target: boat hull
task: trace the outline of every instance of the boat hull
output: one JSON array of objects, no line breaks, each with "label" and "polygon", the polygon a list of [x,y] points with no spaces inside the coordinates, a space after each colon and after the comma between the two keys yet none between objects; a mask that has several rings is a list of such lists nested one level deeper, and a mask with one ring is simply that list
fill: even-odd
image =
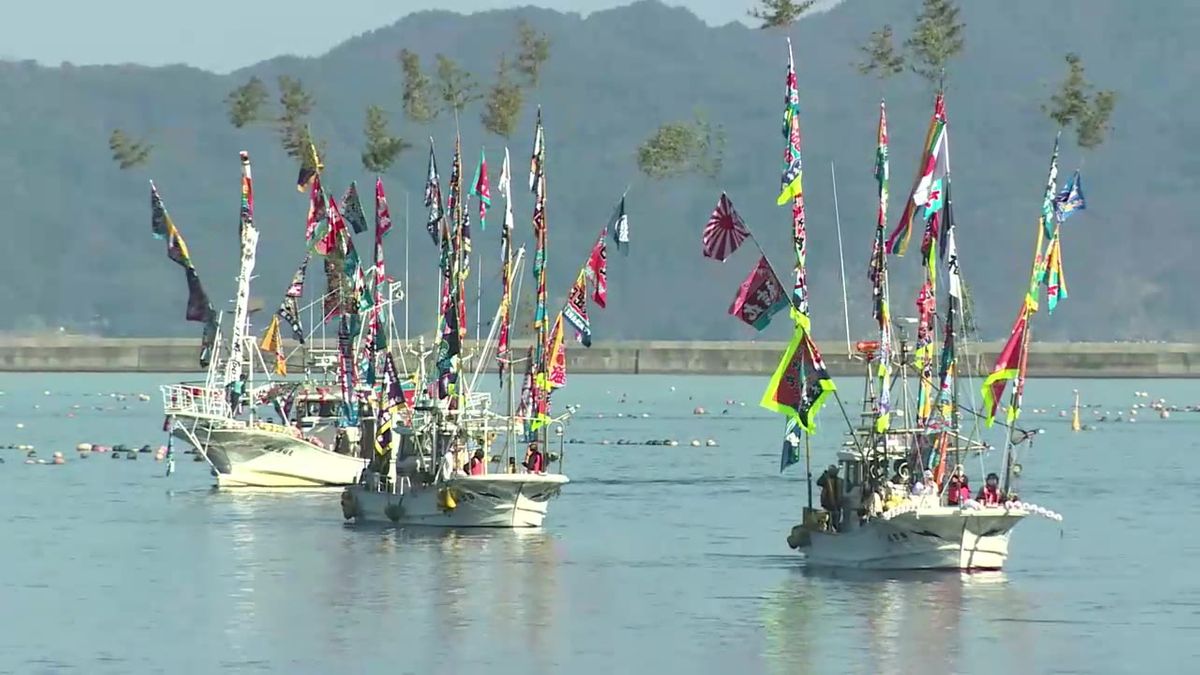
[{"label": "boat hull", "polygon": [[1011,531],[1027,514],[1024,510],[1000,507],[976,509],[960,509],[952,507],[933,507],[905,512],[891,518],[876,518],[860,526],[852,526],[839,533],[807,531],[808,541],[800,546],[809,566],[877,570],[1000,570],[1006,562]]},{"label": "boat hull", "polygon": [[211,428],[200,424],[187,432],[176,429],[175,435],[192,445],[207,458],[216,471],[217,486],[223,488],[250,487],[254,488],[339,487],[356,483],[367,463],[364,459],[334,452],[287,434],[256,428]]},{"label": "boat hull", "polygon": [[[349,486],[342,494],[343,515],[349,520],[362,523],[453,528],[541,528],[546,516],[550,499],[557,495],[569,479],[559,474],[493,474],[480,476],[462,476],[430,486],[418,487],[395,493],[372,490],[362,485]],[[445,498],[447,489],[452,497],[453,506],[449,507]]]}]

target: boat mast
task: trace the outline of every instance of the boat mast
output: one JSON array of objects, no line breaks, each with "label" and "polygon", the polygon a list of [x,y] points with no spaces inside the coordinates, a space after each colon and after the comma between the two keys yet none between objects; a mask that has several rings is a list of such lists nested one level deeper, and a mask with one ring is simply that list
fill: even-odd
[{"label": "boat mast", "polygon": [[243,378],[244,361],[248,361],[246,338],[250,334],[248,311],[250,283],[255,263],[256,247],[258,239],[258,233],[253,224],[253,192],[250,160],[247,151],[239,152],[242,170],[242,197],[239,226],[241,253],[235,300],[234,319],[231,327],[230,352],[225,365],[224,385],[229,386]]}]

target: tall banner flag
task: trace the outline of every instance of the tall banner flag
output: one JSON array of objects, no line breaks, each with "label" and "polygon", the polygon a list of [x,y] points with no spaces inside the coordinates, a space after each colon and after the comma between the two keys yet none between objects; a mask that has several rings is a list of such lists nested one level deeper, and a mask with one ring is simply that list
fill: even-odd
[{"label": "tall banner flag", "polygon": [[868,277],[872,284],[873,314],[879,328],[879,346],[877,354],[877,380],[875,429],[879,433],[886,432],[890,427],[891,352],[892,330],[890,315],[886,241],[887,209],[890,177],[886,107],[885,102],[881,100],[877,137],[875,173],[878,189],[878,204],[876,228],[871,262]]},{"label": "tall banner flag", "polygon": [[497,343],[498,372],[502,387],[504,384],[506,371],[510,358],[509,341],[511,326],[512,241],[514,222],[512,208],[511,173],[509,150],[506,145],[498,186],[499,193],[505,200],[504,220],[501,233],[501,294],[500,325]]},{"label": "tall banner flag", "polygon": [[755,267],[742,283],[729,309],[729,313],[759,331],[766,328],[775,314],[787,307],[789,303],[781,283],[765,257],[761,257]]},{"label": "tall banner flag", "polygon": [[191,260],[188,248],[182,235],[173,222],[153,181],[150,181],[151,193],[151,219],[152,235],[157,239],[165,239],[167,257],[184,269],[188,295],[185,311],[185,320],[204,324],[200,360],[201,367],[208,367],[216,338],[218,314],[212,306]]},{"label": "tall banner flag", "polygon": [[792,209],[793,243],[795,258],[792,304],[798,312],[794,317],[808,331],[809,312],[806,267],[807,238],[805,205],[802,184],[801,135],[799,121],[799,93],[791,42],[788,38],[788,65],[785,89],[785,110],[783,120],[783,134],[785,138],[784,171],[781,179],[782,189],[776,203],[782,206],[790,201]]},{"label": "tall banner flag", "polygon": [[425,188],[424,204],[428,210],[427,229],[436,246],[439,242],[439,230],[445,215],[442,203],[442,197],[435,155],[433,138],[430,136],[430,148],[427,172],[427,180]]},{"label": "tall banner flag", "polygon": [[887,253],[903,256],[907,249],[911,236],[914,219],[924,215],[925,207],[930,203],[929,194],[936,176],[944,173],[945,164],[942,151],[945,143],[944,131],[946,123],[945,104],[943,94],[939,92],[935,100],[935,108],[925,140],[922,155],[914,183],[900,220],[887,241]]},{"label": "tall banner flag", "polygon": [[801,135],[799,125],[799,105],[798,82],[795,70],[791,42],[788,38],[788,63],[785,93],[785,110],[783,120],[783,134],[786,140],[781,179],[781,191],[776,204],[782,206],[802,197],[803,193],[802,186],[803,169],[801,151]]}]

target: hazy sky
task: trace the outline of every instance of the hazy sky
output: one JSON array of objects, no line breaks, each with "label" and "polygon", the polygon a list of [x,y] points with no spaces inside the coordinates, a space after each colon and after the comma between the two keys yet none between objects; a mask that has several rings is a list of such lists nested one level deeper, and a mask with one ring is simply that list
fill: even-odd
[{"label": "hazy sky", "polygon": [[[531,4],[560,10],[584,13],[626,4],[631,0],[340,0],[332,3],[322,0],[203,0],[195,3],[182,0],[70,0],[68,8],[63,2],[7,0],[4,12],[7,30],[0,46],[0,59],[33,59],[52,66],[67,61],[77,64],[139,63],[149,65],[183,63],[224,73],[280,54],[317,55],[352,36],[393,23],[406,14],[419,10],[437,8],[466,13]],[[742,19],[755,0],[664,0],[667,4],[687,7],[712,25]],[[822,0],[824,5],[838,0]]]}]

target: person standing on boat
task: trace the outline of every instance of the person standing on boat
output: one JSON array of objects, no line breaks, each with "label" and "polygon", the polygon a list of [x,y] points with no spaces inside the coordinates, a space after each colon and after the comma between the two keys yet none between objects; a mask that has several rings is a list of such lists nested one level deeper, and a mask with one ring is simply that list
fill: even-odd
[{"label": "person standing on boat", "polygon": [[999,505],[1001,498],[1001,493],[998,486],[999,480],[997,473],[989,473],[986,478],[986,482],[985,486],[981,488],[976,498],[980,502],[985,506],[994,506]]},{"label": "person standing on boat", "polygon": [[947,504],[953,506],[959,506],[970,498],[970,491],[969,484],[962,465],[960,464],[955,467],[954,472],[948,482],[946,497]]},{"label": "person standing on boat", "polygon": [[529,444],[524,465],[528,472],[533,473],[543,473],[545,462],[544,456],[539,447],[536,441]]},{"label": "person standing on boat", "polygon": [[817,485],[821,488],[820,499],[821,507],[830,514],[830,526],[832,530],[837,531],[841,530],[841,505],[843,494],[843,483],[841,478],[837,476],[838,470],[837,465],[831,464],[818,480]]},{"label": "person standing on boat", "polygon": [[468,464],[468,473],[473,476],[484,475],[486,467],[485,457],[483,449],[476,449],[471,459]]}]

